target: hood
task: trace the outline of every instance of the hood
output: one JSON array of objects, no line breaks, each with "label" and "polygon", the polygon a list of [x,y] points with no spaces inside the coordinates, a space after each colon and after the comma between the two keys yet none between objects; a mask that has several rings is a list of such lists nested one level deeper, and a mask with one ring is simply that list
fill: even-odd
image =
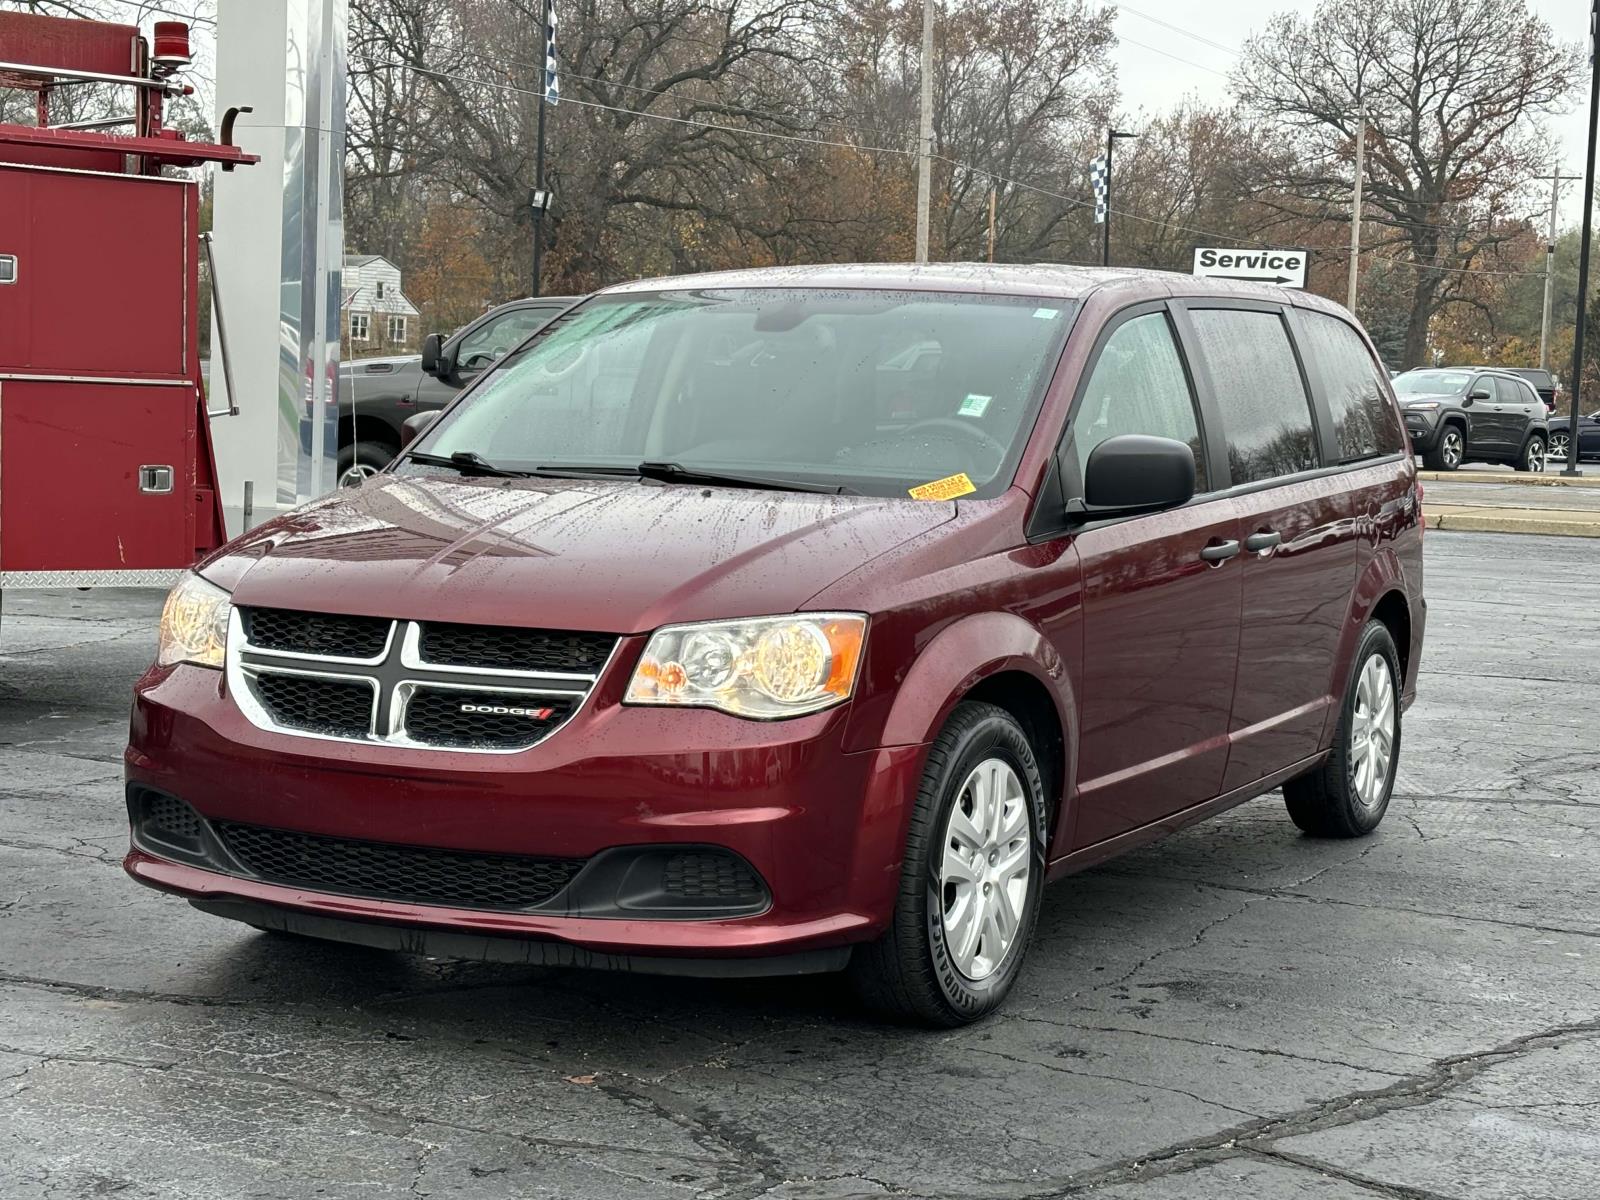
[{"label": "hood", "polygon": [[674,622],[792,612],[836,579],[953,517],[954,503],[618,481],[511,480],[384,476],[288,513],[229,543],[199,566],[203,575],[234,591],[236,603],[409,618],[634,633]]},{"label": "hood", "polygon": [[1425,402],[1441,404],[1450,403],[1459,403],[1461,397],[1459,393],[1420,393],[1416,394],[1400,394],[1396,397],[1402,408],[1407,408],[1418,402]]}]

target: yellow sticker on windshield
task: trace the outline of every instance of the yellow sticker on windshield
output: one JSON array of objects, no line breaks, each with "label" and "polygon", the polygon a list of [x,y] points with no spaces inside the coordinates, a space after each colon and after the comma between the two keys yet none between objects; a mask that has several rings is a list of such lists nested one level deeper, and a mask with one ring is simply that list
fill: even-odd
[{"label": "yellow sticker on windshield", "polygon": [[964,472],[909,489],[909,495],[914,499],[939,501],[952,499],[977,491],[976,486]]}]

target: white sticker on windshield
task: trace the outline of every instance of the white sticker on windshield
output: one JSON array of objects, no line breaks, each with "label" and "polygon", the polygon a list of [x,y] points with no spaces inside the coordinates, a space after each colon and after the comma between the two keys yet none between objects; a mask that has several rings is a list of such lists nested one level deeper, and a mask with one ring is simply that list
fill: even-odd
[{"label": "white sticker on windshield", "polygon": [[992,400],[992,395],[968,394],[958,409],[958,416],[982,417]]},{"label": "white sticker on windshield", "polygon": [[1033,315],[1037,319],[1049,320],[1054,319],[1059,315],[1059,310],[1054,308],[1041,307],[1035,309]]}]

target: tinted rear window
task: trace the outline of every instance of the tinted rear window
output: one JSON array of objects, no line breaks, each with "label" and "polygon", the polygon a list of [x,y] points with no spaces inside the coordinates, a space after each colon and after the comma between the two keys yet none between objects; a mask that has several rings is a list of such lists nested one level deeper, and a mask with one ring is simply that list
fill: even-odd
[{"label": "tinted rear window", "polygon": [[1340,462],[1346,462],[1399,452],[1405,445],[1398,416],[1384,389],[1380,369],[1357,332],[1342,320],[1321,313],[1307,312],[1301,314],[1310,354],[1324,380]]},{"label": "tinted rear window", "polygon": [[1280,313],[1227,309],[1198,309],[1191,313],[1224,422],[1233,485],[1264,480],[1317,468],[1321,465],[1308,399],[1295,354]]}]

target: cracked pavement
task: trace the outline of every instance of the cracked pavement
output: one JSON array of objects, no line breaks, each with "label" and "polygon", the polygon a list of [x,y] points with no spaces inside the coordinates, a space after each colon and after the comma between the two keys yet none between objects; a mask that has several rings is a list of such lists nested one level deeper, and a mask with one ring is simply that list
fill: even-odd
[{"label": "cracked pavement", "polygon": [[1581,539],[1428,533],[1430,619],[1419,702],[1406,718],[1396,798],[1378,834],[1352,843],[1300,837],[1273,794],[1050,889],[1029,963],[1006,1010],[978,1027],[935,1034],[867,1022],[831,980],[704,982],[434,960],[257,934],[133,885],[117,866],[126,838],[119,784],[127,689],[152,653],[158,594],[74,592],[8,594],[0,648],[0,1194],[9,1200],[114,1195],[141,1200],[365,1196],[766,1198],[1216,1198],[1593,1200],[1600,1190],[1600,756],[1591,722],[1600,708],[1600,545]]}]

